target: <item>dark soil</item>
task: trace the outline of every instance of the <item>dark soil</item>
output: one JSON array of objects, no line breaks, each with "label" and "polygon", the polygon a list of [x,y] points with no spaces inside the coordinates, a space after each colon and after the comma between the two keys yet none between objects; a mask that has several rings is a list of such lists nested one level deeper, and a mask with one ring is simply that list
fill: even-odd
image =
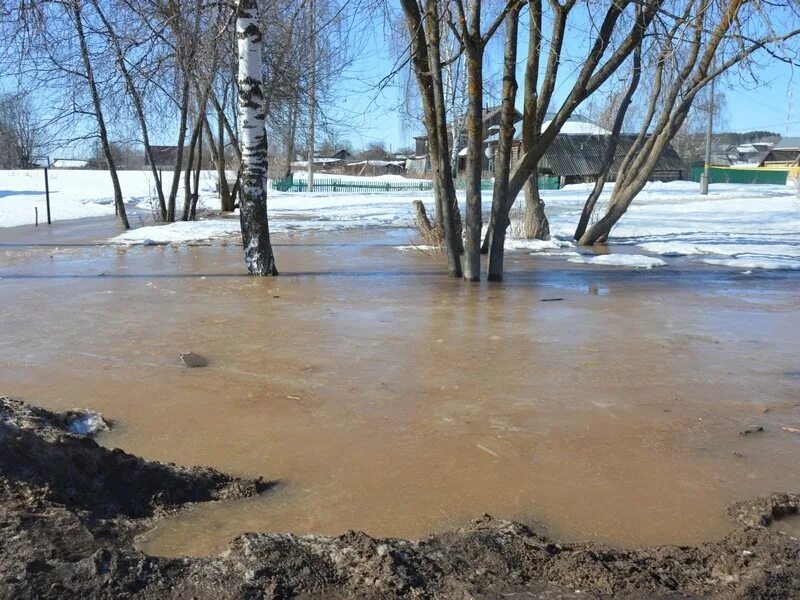
[{"label": "dark soil", "polygon": [[800,494],[780,494],[730,506],[729,513],[739,527],[722,540],[695,547],[670,546],[628,551],[593,543],[556,543],[522,525],[486,516],[467,528],[414,541],[392,539],[378,540],[355,531],[336,538],[255,533],[237,537],[224,554],[207,558],[175,559],[146,556],[132,546],[132,535],[188,503],[245,497],[265,491],[270,484],[261,480],[242,480],[205,468],[185,468],[146,461],[118,450],[107,450],[90,439],[69,433],[66,416],[0,397],[0,598],[358,598],[665,598],[688,597],[739,598],[800,598],[800,542],[769,527],[776,520],[798,512]]}]

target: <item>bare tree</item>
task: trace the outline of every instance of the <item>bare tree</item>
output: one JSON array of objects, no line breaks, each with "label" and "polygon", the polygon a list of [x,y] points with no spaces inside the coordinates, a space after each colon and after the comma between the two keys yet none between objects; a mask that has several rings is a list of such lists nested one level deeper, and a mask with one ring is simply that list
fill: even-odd
[{"label": "bare tree", "polygon": [[629,84],[617,108],[606,150],[596,182],[585,203],[573,238],[578,240],[583,236],[596,204],[603,190],[616,155],[618,145],[624,122],[635,93],[641,80],[642,66],[641,43],[634,49],[632,72]]},{"label": "bare tree", "polygon": [[437,0],[424,0],[424,6],[420,6],[417,0],[401,0],[410,39],[411,64],[417,80],[423,107],[426,130],[428,134],[428,149],[434,176],[434,191],[437,207],[437,216],[441,215],[443,238],[450,276],[461,277],[460,242],[457,237],[455,215],[456,200],[449,146],[440,49],[442,23]]},{"label": "bare tree", "polygon": [[[580,104],[600,88],[626,60],[638,45],[663,4],[664,0],[655,0],[642,5],[642,10],[634,10],[638,3],[631,0],[610,1],[603,12],[597,3],[586,9],[590,17],[602,15],[585,56],[581,58],[573,84],[544,131],[542,127],[553,101],[560,68],[565,61],[564,41],[569,17],[575,8],[577,0],[566,0],[563,4],[554,0],[550,2],[550,36],[543,35],[544,16],[541,0],[529,0],[530,22],[524,93],[524,107],[522,127],[522,145],[519,159],[512,169],[505,196],[493,195],[492,220],[489,225],[489,279],[496,281],[502,280],[505,235],[509,220],[508,216],[517,196],[526,182],[537,174],[539,161],[567,121]],[[623,15],[631,13],[631,24],[627,26]],[[544,69],[539,68],[543,58],[547,61]]]},{"label": "bare tree", "polygon": [[44,144],[44,127],[36,113],[27,95],[23,93],[15,93],[0,97],[0,168],[8,169],[17,168],[29,168],[34,165],[36,157],[42,153]]},{"label": "bare tree", "polygon": [[[579,238],[581,245],[606,241],[612,228],[625,213],[635,197],[644,187],[664,150],[682,127],[697,96],[710,82],[762,50],[777,58],[776,47],[800,34],[800,28],[792,28],[791,21],[797,22],[797,4],[793,2],[777,3],[771,8],[769,15],[758,6],[744,0],[713,1],[709,0],[686,0],[684,7],[659,34],[660,47],[654,67],[653,84],[647,103],[647,111],[636,139],[622,160],[615,186],[604,215]],[[783,31],[775,30],[780,25]]]},{"label": "bare tree", "polygon": [[130,228],[123,199],[115,162],[111,149],[108,132],[98,89],[94,74],[94,70],[84,29],[82,9],[80,0],[70,0],[71,14],[79,43],[80,53],[84,71],[83,71],[91,96],[94,109],[94,114],[97,124],[99,138],[112,182],[115,206],[119,222],[126,229]]}]

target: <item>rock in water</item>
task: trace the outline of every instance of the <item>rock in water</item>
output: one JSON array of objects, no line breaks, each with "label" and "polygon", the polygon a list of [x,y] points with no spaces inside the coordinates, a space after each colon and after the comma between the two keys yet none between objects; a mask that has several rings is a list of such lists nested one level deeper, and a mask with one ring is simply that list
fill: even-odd
[{"label": "rock in water", "polygon": [[208,365],[208,361],[202,356],[192,352],[180,353],[180,358],[185,366],[191,368],[204,367]]}]

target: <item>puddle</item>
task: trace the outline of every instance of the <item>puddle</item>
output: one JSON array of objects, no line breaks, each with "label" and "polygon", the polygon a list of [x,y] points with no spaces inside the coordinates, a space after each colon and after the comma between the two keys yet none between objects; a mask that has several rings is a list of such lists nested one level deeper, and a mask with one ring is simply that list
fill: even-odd
[{"label": "puddle", "polygon": [[[198,507],[164,523],[138,541],[145,551],[166,556],[220,552],[234,535],[251,530],[335,534],[355,528],[377,536],[417,537],[463,525],[484,513],[545,524],[550,534],[561,539],[594,539],[624,546],[697,543],[723,536],[730,528],[723,509],[732,501],[800,487],[794,438],[769,433],[800,416],[795,407],[761,414],[765,401],[788,404],[797,387],[774,373],[791,370],[800,323],[794,280],[728,279],[710,284],[690,273],[641,277],[635,273],[599,275],[521,255],[504,286],[467,286],[444,277],[440,259],[393,250],[409,233],[367,232],[276,238],[280,278],[259,280],[242,276],[240,249],[232,244],[170,250],[136,249],[120,255],[114,248],[72,249],[68,260],[9,261],[0,271],[0,317],[5,325],[0,343],[0,373],[5,393],[54,409],[91,407],[118,425],[100,441],[150,459],[212,466],[233,474],[281,480],[280,487],[257,499]],[[208,367],[186,370],[177,356],[188,348],[208,359]],[[737,434],[758,418],[767,432],[746,442]],[[752,293],[771,303],[768,310],[745,301]]]}]

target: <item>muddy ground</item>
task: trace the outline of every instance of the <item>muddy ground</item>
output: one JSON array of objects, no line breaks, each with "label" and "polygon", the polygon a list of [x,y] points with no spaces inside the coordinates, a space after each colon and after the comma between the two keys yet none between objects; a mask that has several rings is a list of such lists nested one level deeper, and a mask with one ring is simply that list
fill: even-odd
[{"label": "muddy ground", "polygon": [[415,541],[372,538],[356,531],[337,537],[303,536],[251,533],[234,539],[225,553],[207,558],[178,559],[146,556],[133,547],[133,536],[191,503],[240,498],[268,492],[273,482],[233,478],[212,469],[149,462],[116,449],[106,449],[89,438],[71,433],[68,426],[77,413],[55,413],[8,398],[0,398],[0,598],[286,598],[290,597],[361,598],[546,598],[643,597],[800,598],[800,542],[770,526],[778,519],[798,513],[800,494],[781,494],[733,505],[728,511],[738,528],[722,540],[691,547],[664,546],[629,552],[594,543],[558,543],[516,523],[484,516],[469,527]]}]

